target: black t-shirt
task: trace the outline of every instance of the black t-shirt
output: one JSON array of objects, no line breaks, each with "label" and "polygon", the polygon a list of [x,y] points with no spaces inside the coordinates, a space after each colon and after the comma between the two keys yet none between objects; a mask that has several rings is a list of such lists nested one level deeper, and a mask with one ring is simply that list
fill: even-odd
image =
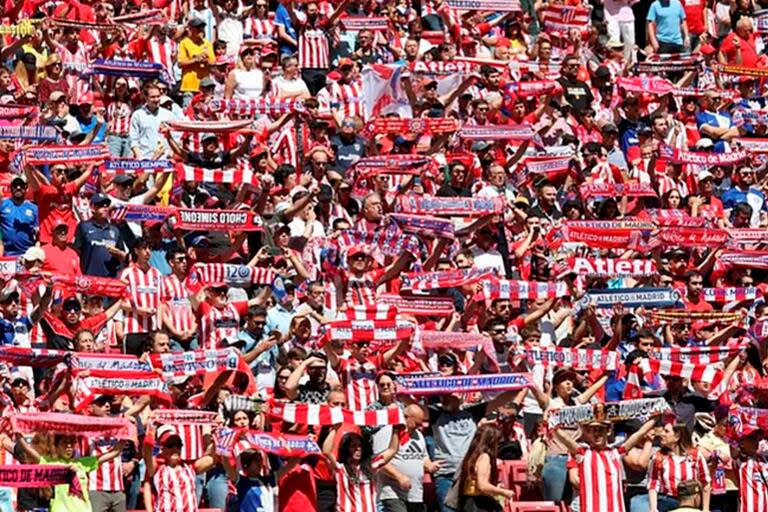
[{"label": "black t-shirt", "polygon": [[206,169],[220,169],[230,164],[232,160],[230,152],[226,151],[219,151],[211,158],[205,158],[202,153],[196,152],[189,152],[187,158],[187,164],[191,166],[200,167]]},{"label": "black t-shirt", "polygon": [[365,139],[358,137],[346,141],[339,135],[334,135],[330,140],[332,148],[336,156],[336,160],[332,169],[341,174],[344,175],[349,168],[366,155]]},{"label": "black t-shirt", "polygon": [[562,86],[564,90],[564,97],[572,107],[575,114],[582,115],[586,109],[590,107],[594,99],[593,95],[590,88],[585,82],[578,80],[570,80],[562,77],[557,80]]}]

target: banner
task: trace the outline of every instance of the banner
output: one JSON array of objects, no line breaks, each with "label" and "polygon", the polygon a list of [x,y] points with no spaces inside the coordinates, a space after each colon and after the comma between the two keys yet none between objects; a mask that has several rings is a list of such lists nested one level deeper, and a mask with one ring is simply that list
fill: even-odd
[{"label": "banner", "polygon": [[668,288],[626,288],[624,289],[591,289],[587,293],[578,303],[584,307],[590,305],[594,305],[599,308],[611,308],[620,303],[626,308],[630,308],[643,307],[647,309],[683,306],[680,291]]},{"label": "banner", "polygon": [[551,348],[540,348],[526,349],[525,354],[529,364],[532,365],[540,364],[544,366],[565,367],[581,370],[599,370],[612,371],[618,369],[621,362],[619,353],[615,351],[588,349],[578,349],[562,347],[553,347]]},{"label": "banner", "polygon": [[360,411],[325,405],[294,403],[275,403],[270,408],[267,414],[288,423],[313,426],[331,426],[339,424],[345,424],[370,427],[405,424],[405,418],[401,408],[394,406],[384,409]]},{"label": "banner", "polygon": [[119,439],[136,440],[136,427],[125,417],[95,417],[64,413],[37,413],[14,413],[10,418],[13,429],[24,434],[32,435],[38,432],[45,432],[51,434],[75,435],[92,439],[104,436],[113,437]]},{"label": "banner", "polygon": [[531,126],[527,125],[464,125],[459,132],[459,137],[465,140],[474,141],[504,141],[508,140],[519,141],[526,141],[534,139],[535,133]]},{"label": "banner", "polygon": [[43,125],[34,125],[32,126],[0,126],[0,139],[28,140],[31,141],[57,141],[59,133],[55,126]]},{"label": "banner", "polygon": [[494,268],[486,268],[484,269],[466,269],[446,271],[428,272],[418,272],[406,273],[401,276],[403,289],[409,289],[423,291],[450,288],[455,288],[484,281],[495,276]]},{"label": "banner", "polygon": [[396,207],[396,212],[424,215],[453,216],[478,217],[493,214],[502,214],[504,210],[504,199],[499,197],[487,198],[471,197],[467,198],[463,197],[404,196],[400,194]]},{"label": "banner", "polygon": [[560,408],[551,412],[548,421],[548,429],[553,430],[563,427],[576,425],[593,421],[609,421],[614,422],[630,420],[634,419],[644,421],[656,416],[664,414],[671,408],[664,398],[655,398],[628,400],[614,402],[587,404]]},{"label": "banner", "polygon": [[452,297],[443,297],[427,295],[401,295],[390,293],[380,293],[376,300],[376,304],[387,305],[395,307],[403,314],[420,316],[451,317],[455,311]]},{"label": "banner", "polygon": [[505,391],[525,389],[531,385],[530,374],[524,373],[510,373],[504,374],[457,376],[448,376],[418,377],[412,378],[405,376],[398,378],[398,393],[416,396],[441,394],[464,393],[487,391]]},{"label": "banner", "polygon": [[172,217],[171,225],[175,229],[194,231],[222,231],[226,232],[259,231],[263,230],[263,221],[260,215],[249,210],[216,210],[196,209],[178,208]]},{"label": "banner", "polygon": [[636,197],[657,197],[656,191],[653,188],[650,183],[630,183],[626,184],[618,183],[588,183],[580,186],[579,190],[582,197],[586,198],[590,197],[599,196],[619,197],[623,196]]},{"label": "banner", "polygon": [[49,146],[28,148],[24,150],[24,155],[27,163],[31,165],[42,165],[65,164],[70,165],[94,163],[100,163],[110,158],[110,154],[108,148],[103,145],[91,145],[87,146]]},{"label": "banner", "polygon": [[483,281],[483,291],[478,294],[485,298],[485,300],[507,299],[514,300],[545,300],[569,296],[570,292],[565,282],[550,283],[548,282],[534,282],[510,280],[499,280],[493,279]]},{"label": "banner", "polygon": [[576,274],[592,277],[599,277],[603,278],[616,277],[649,277],[657,274],[656,262],[651,259],[646,260],[642,259],[589,258],[585,257],[568,258],[569,269]]},{"label": "banner", "polygon": [[128,174],[150,172],[170,172],[174,170],[175,164],[170,160],[151,160],[145,159],[141,160],[131,159],[119,159],[117,160],[107,160],[105,163],[105,172],[113,174]]}]

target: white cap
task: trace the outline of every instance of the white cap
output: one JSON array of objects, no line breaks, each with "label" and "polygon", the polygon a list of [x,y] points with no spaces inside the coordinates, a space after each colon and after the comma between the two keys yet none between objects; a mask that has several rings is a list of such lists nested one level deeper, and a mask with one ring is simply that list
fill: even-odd
[{"label": "white cap", "polygon": [[46,258],[45,257],[45,253],[41,247],[33,246],[28,248],[22,257],[23,260],[27,262],[36,261],[44,262]]},{"label": "white cap", "polygon": [[155,438],[157,442],[162,444],[167,437],[175,436],[179,436],[177,430],[171,425],[162,425],[157,430]]},{"label": "white cap", "polygon": [[700,140],[696,142],[695,147],[697,149],[706,149],[711,148],[715,145],[714,144],[712,140],[708,138],[701,138]]},{"label": "white cap", "polygon": [[709,171],[708,170],[704,170],[699,173],[697,177],[697,183],[699,183],[707,179],[714,179],[714,175]]}]

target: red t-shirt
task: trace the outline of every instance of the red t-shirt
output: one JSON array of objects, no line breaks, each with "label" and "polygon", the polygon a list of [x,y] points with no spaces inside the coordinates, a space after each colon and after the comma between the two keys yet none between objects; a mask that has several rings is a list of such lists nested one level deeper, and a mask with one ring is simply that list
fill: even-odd
[{"label": "red t-shirt", "polygon": [[728,64],[734,65],[738,64],[736,58],[737,53],[736,48],[733,43],[737,38],[741,49],[742,61],[741,65],[748,67],[756,67],[758,60],[758,56],[755,47],[755,37],[753,33],[746,41],[733,32],[727,35],[722,44],[720,49],[727,59]]},{"label": "red t-shirt", "polygon": [[688,298],[685,295],[683,298],[683,302],[685,309],[689,311],[702,312],[706,312],[713,311],[713,306],[704,300],[701,296],[697,303],[690,302]]},{"label": "red t-shirt", "polygon": [[690,34],[699,35],[705,31],[704,14],[705,3],[704,0],[683,0],[684,8],[686,16],[686,21]]},{"label": "red t-shirt", "polygon": [[77,253],[71,247],[66,247],[62,250],[52,244],[47,244],[42,247],[45,254],[45,261],[42,269],[47,272],[51,272],[55,274],[72,275],[81,275],[80,259]]},{"label": "red t-shirt", "polygon": [[35,201],[39,207],[40,229],[39,238],[42,243],[51,243],[52,239],[52,229],[57,220],[62,220],[69,226],[69,233],[68,242],[73,242],[77,220],[74,214],[72,203],[73,197],[77,191],[77,185],[73,182],[68,182],[60,189],[51,185],[41,184],[40,188],[35,195]]}]

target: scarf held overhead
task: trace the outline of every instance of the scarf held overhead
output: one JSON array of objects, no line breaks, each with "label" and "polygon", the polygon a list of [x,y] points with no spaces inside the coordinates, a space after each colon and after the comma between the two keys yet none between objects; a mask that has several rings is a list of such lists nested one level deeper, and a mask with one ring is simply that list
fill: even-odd
[{"label": "scarf held overhead", "polygon": [[78,435],[91,439],[103,436],[109,436],[119,439],[136,440],[136,428],[128,419],[121,417],[94,417],[64,413],[16,413],[11,416],[11,423],[15,431],[30,435],[39,432],[45,432],[53,434]]},{"label": "scarf held overhead", "polygon": [[643,399],[627,400],[602,404],[588,404],[566,407],[555,410],[550,414],[547,427],[550,431],[563,427],[576,425],[593,421],[607,421],[616,422],[634,419],[639,420],[645,420],[663,414],[669,410],[669,405],[663,397]]},{"label": "scarf held overhead", "polygon": [[330,426],[340,424],[346,424],[370,427],[405,424],[405,418],[402,410],[397,407],[375,410],[357,411],[325,405],[293,403],[275,403],[269,410],[269,415],[285,422],[313,426]]}]

